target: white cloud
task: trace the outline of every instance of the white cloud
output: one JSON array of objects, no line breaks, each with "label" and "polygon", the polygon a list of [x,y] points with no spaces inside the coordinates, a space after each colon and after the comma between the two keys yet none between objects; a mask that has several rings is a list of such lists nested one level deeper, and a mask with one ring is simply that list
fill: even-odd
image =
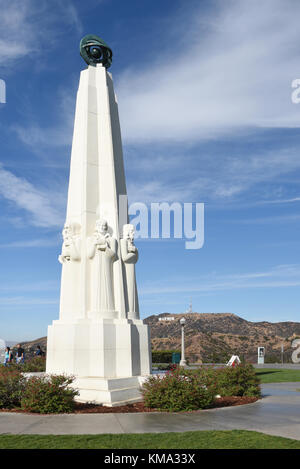
[{"label": "white cloud", "polygon": [[[178,39],[176,45],[170,38],[171,50],[159,50],[153,62],[142,68],[135,62],[133,67],[126,70],[118,81],[118,91],[123,134],[127,141],[194,141],[219,137],[259,127],[300,127],[300,107],[291,102],[291,81],[299,76],[299,29],[300,3],[294,0],[229,0],[225,2],[220,0],[215,2],[208,13],[204,13],[202,8],[195,9],[195,2],[184,20],[185,28],[183,33],[180,19],[173,18],[173,24],[179,24]],[[174,39],[176,31],[171,31]]]},{"label": "white cloud", "polygon": [[71,0],[53,0],[49,2],[46,0],[10,0],[9,2],[5,0],[0,0],[0,8],[1,12],[0,21],[0,62],[1,66],[10,66],[14,64],[16,60],[30,55],[40,53],[44,47],[50,48],[57,40],[57,35],[61,34],[67,29],[74,29],[77,33],[82,33],[82,26],[76,9]]},{"label": "white cloud", "polygon": [[[300,170],[300,161],[299,157],[300,147],[295,145],[266,151],[248,152],[241,154],[232,155],[228,149],[224,148],[222,155],[214,155],[210,149],[189,149],[190,154],[183,149],[180,159],[165,148],[164,164],[161,163],[161,152],[156,156],[156,150],[151,154],[143,150],[145,164],[139,160],[138,154],[131,153],[128,162],[129,168],[138,171],[143,174],[143,181],[133,177],[129,178],[128,191],[131,201],[151,202],[157,200],[178,201],[185,202],[192,201],[204,202],[218,200],[232,200],[251,189],[253,199],[253,188],[260,191],[260,195],[264,195],[265,185],[277,183],[276,191],[282,180],[287,185],[289,181],[288,175]],[[287,202],[298,202],[298,197],[287,199]],[[266,198],[274,195],[271,191],[267,191]],[[261,204],[265,203],[262,199]],[[177,164],[179,159],[181,163]],[[160,152],[164,151],[163,147]]]},{"label": "white cloud", "polygon": [[63,221],[62,211],[59,206],[60,199],[59,196],[38,189],[25,179],[16,176],[11,172],[0,166],[0,195],[8,201],[13,202],[16,206],[18,208],[26,211],[29,216],[30,223],[36,226],[45,227],[57,227],[62,225]]},{"label": "white cloud", "polygon": [[33,297],[31,298],[19,296],[15,296],[11,297],[1,297],[0,300],[0,306],[7,306],[5,307],[14,306],[12,307],[18,306],[23,307],[21,306],[36,305],[54,305],[58,304],[58,300],[52,299],[48,299]]},{"label": "white cloud", "polygon": [[168,276],[168,283],[164,285],[161,281],[157,284],[147,285],[141,287],[139,291],[142,296],[157,294],[168,294],[173,293],[186,294],[195,292],[202,293],[209,293],[221,291],[241,289],[264,288],[275,288],[296,287],[300,287],[300,264],[284,265],[275,266],[268,271],[220,275],[216,273],[207,274],[202,276],[190,278],[185,277],[181,278],[177,276],[171,279]]},{"label": "white cloud", "polygon": [[[12,125],[11,130],[15,132],[20,141],[29,147],[33,152],[44,160],[43,163],[49,166],[55,166],[58,162],[55,158],[55,153],[51,152],[51,159],[45,160],[45,153],[47,149],[65,147],[71,146],[74,120],[75,107],[76,91],[71,88],[61,88],[58,91],[55,99],[57,118],[55,123],[51,126],[45,126],[41,127],[37,120],[32,120]],[[59,167],[67,161],[63,161],[59,158]]]},{"label": "white cloud", "polygon": [[300,197],[296,197],[288,199],[283,199],[277,198],[279,199],[265,201],[261,201],[260,204],[289,204],[297,202],[300,202]]},{"label": "white cloud", "polygon": [[39,239],[25,240],[15,241],[13,242],[0,244],[0,248],[4,249],[11,248],[33,248],[40,247],[44,248],[47,247],[58,246],[59,242],[58,238],[37,238]]},{"label": "white cloud", "polygon": [[17,290],[18,293],[22,292],[23,293],[40,292],[53,291],[58,292],[59,279],[56,281],[50,281],[52,280],[44,281],[37,281],[33,283],[23,283],[19,282],[16,289],[16,282],[11,282],[7,284],[3,283],[0,286],[0,290],[2,294]]},{"label": "white cloud", "polygon": [[289,214],[285,215],[267,216],[266,216],[259,218],[246,219],[240,220],[242,219],[236,220],[237,223],[252,224],[270,224],[274,223],[278,225],[280,224],[281,226],[286,223],[295,222],[296,222],[300,221],[300,214]]}]

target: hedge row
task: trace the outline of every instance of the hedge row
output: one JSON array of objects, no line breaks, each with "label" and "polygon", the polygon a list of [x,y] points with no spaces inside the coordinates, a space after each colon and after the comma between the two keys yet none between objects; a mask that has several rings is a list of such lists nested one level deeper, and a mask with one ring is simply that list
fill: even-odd
[{"label": "hedge row", "polygon": [[20,408],[28,412],[43,413],[66,413],[71,412],[74,408],[75,403],[74,399],[78,392],[70,387],[75,378],[61,375],[51,376],[25,378],[23,374],[20,370],[13,367],[6,367],[2,366],[0,369],[0,408],[5,409]]},{"label": "hedge row", "polygon": [[187,370],[181,367],[174,366],[173,369],[164,376],[151,376],[144,384],[142,390],[144,402],[147,407],[170,411],[188,411],[201,409],[211,407],[217,395],[224,397],[231,396],[247,396],[260,397],[260,382],[255,373],[255,370],[252,365],[247,364],[234,367],[228,367],[217,369],[213,369],[203,368],[195,370]]},{"label": "hedge row", "polygon": [[180,353],[180,350],[166,350],[164,351],[152,351],[152,362],[155,363],[172,363],[172,354],[175,353]]}]

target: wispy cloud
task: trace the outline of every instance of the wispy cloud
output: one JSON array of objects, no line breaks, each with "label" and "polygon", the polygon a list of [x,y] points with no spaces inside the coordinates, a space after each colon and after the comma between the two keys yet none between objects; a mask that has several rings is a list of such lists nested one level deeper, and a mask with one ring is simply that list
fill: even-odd
[{"label": "wispy cloud", "polygon": [[57,93],[55,101],[56,105],[57,118],[55,124],[51,126],[42,126],[36,121],[14,124],[10,129],[15,132],[20,141],[31,148],[35,153],[39,153],[50,147],[57,148],[71,145],[74,119],[76,93],[75,90],[70,89],[60,88]]},{"label": "wispy cloud", "polygon": [[57,246],[59,243],[59,239],[57,238],[38,238],[40,239],[25,240],[15,241],[13,242],[0,244],[0,249],[15,248],[32,248],[43,247],[41,248]]},{"label": "wispy cloud", "polygon": [[[58,292],[59,280],[60,279],[56,279],[56,281],[52,280],[38,281],[30,283],[23,283],[21,282],[17,284],[11,282],[9,283],[5,283],[3,282],[0,286],[0,291],[2,294],[5,293],[13,292],[18,294],[18,296],[26,296],[19,293],[25,294],[33,292],[44,292],[53,291]],[[6,295],[1,295],[4,296]]]},{"label": "wispy cloud", "polygon": [[[248,2],[241,0],[217,0],[205,14],[201,4],[197,10],[194,1],[190,8],[185,3],[184,22],[186,28],[182,29],[182,10],[172,23],[178,25],[178,41],[170,40],[170,50],[160,50],[152,62],[143,67],[136,65],[126,70],[118,81],[118,92],[121,112],[123,135],[127,141],[194,141],[217,138],[221,136],[242,133],[257,127],[300,127],[300,106],[291,103],[291,81],[299,76],[299,53],[298,49],[300,4],[293,0],[252,0]],[[172,30],[170,35],[174,39],[176,31]]]},{"label": "wispy cloud", "polygon": [[0,7],[1,11],[0,22],[0,62],[1,66],[9,67],[14,64],[16,60],[34,54],[38,56],[45,47],[49,48],[58,41],[58,36],[62,34],[67,29],[73,28],[78,33],[82,33],[82,25],[76,9],[71,0],[53,0],[49,2],[46,0],[11,0],[8,2],[5,0],[0,0]]},{"label": "wispy cloud", "polygon": [[[151,149],[142,148],[145,161],[145,165],[143,169],[143,162],[137,162],[139,153],[129,152],[129,166],[131,171],[143,172],[143,180],[133,177],[129,178],[128,192],[132,201],[139,201],[150,202],[156,200],[183,201],[196,201],[233,200],[252,189],[252,201],[253,199],[253,188],[255,188],[255,198],[262,198],[266,189],[266,184],[276,184],[276,191],[282,180],[285,185],[289,184],[288,176],[300,170],[300,145],[289,146],[268,150],[258,150],[250,152],[242,148],[240,153],[232,154],[231,150],[225,147],[221,155],[215,155],[210,147],[202,148],[196,148],[186,150],[180,146],[182,150],[181,157],[172,154],[172,150],[166,148],[164,161],[169,165],[169,169],[165,168],[165,163],[161,164],[161,155],[164,149],[160,149],[160,154],[156,156],[155,149],[151,155]],[[273,199],[274,194],[269,190],[265,198],[272,196],[272,203],[278,203]],[[300,199],[296,198],[284,199],[286,203],[291,202],[296,202]],[[263,205],[266,201],[260,200],[259,204]],[[173,158],[175,158],[175,164],[173,168]]]},{"label": "wispy cloud", "polygon": [[58,196],[54,197],[54,195],[38,189],[32,184],[25,179],[18,177],[11,172],[5,169],[0,164],[0,195],[8,201],[13,203],[17,208],[25,211],[28,215],[29,222],[33,225],[41,227],[57,227],[62,225],[63,221],[63,217],[61,208],[59,204],[60,200]]},{"label": "wispy cloud", "polygon": [[300,221],[300,214],[286,214],[286,215],[264,216],[260,218],[245,219],[241,219],[235,221],[238,223],[249,224],[271,224],[273,223],[278,224],[280,223],[281,225],[285,223],[298,222]]},{"label": "wispy cloud", "polygon": [[19,296],[14,296],[12,297],[0,297],[0,306],[6,306],[6,307],[10,306],[14,307],[18,306],[39,305],[54,305],[58,304],[58,299],[48,299],[32,297],[32,298],[25,297]]},{"label": "wispy cloud", "polygon": [[257,202],[257,204],[265,205],[266,204],[288,204],[300,202],[300,197],[293,197],[295,198],[285,199],[279,199],[269,200]]},{"label": "wispy cloud", "polygon": [[216,273],[190,278],[185,277],[183,278],[174,277],[173,279],[168,278],[168,284],[163,285],[161,281],[159,285],[154,284],[150,285],[145,285],[140,288],[140,294],[144,296],[156,294],[185,293],[211,293],[219,291],[242,289],[265,288],[275,288],[300,287],[300,265],[296,264],[294,265],[282,265],[276,266],[269,270],[262,272],[239,273],[237,274],[219,275]]}]

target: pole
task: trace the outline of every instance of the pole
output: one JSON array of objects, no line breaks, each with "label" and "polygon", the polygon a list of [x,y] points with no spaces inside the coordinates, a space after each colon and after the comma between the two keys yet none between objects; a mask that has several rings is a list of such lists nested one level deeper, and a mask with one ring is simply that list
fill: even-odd
[{"label": "pole", "polygon": [[184,331],[185,321],[183,317],[183,320],[180,321],[181,325],[181,355],[180,366],[186,366],[185,353],[185,344]]}]

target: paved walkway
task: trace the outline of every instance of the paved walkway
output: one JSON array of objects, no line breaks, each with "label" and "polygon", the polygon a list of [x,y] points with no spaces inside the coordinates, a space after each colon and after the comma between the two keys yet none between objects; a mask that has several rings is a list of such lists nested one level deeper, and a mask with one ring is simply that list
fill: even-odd
[{"label": "paved walkway", "polygon": [[300,391],[300,383],[279,383],[277,384],[263,384],[262,389],[264,397],[255,403],[241,406],[213,409],[190,413],[171,414],[167,413],[108,414],[41,415],[30,415],[6,413],[0,413],[0,433],[23,434],[90,434],[115,433],[175,432],[205,430],[227,430],[236,429],[255,430],[269,434],[292,438],[300,440]]}]

